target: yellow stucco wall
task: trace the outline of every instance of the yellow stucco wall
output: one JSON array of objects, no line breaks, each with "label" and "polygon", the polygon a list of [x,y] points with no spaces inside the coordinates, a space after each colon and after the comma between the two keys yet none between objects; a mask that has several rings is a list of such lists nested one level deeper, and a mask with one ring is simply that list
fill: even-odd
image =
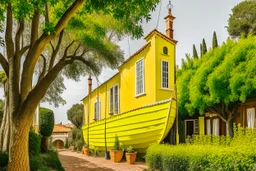
[{"label": "yellow stucco wall", "polygon": [[[172,95],[172,91],[174,87],[174,69],[175,63],[174,65],[175,53],[175,45],[171,44],[171,43],[164,39],[159,36],[156,36],[156,61],[155,65],[156,69],[156,101],[159,101],[167,99],[171,97]],[[168,61],[169,67],[169,87],[168,89],[164,88],[162,88],[162,61]],[[168,55],[163,54],[163,47],[167,47],[168,49]]]},{"label": "yellow stucco wall", "polygon": [[[119,72],[113,77],[101,85],[95,90],[91,93],[90,98],[90,122],[94,121],[94,104],[96,101],[96,97],[98,96],[100,101],[101,107],[101,118],[102,120],[105,116],[109,117],[109,102],[110,88],[118,83],[119,87],[119,114],[154,102],[163,100],[167,99],[171,97],[174,83],[174,63],[175,45],[166,40],[161,37],[156,33],[154,33],[145,40],[150,44],[146,48],[139,53],[121,66],[119,68]],[[136,62],[143,58],[144,60],[144,90],[145,94],[137,96],[135,91],[136,87],[136,79],[135,74],[136,66]],[[167,60],[169,63],[169,89],[167,90],[161,88],[161,60]],[[85,123],[87,123],[88,103],[89,96],[83,99],[85,115]],[[168,55],[163,55],[163,48],[165,45],[168,49]]]}]

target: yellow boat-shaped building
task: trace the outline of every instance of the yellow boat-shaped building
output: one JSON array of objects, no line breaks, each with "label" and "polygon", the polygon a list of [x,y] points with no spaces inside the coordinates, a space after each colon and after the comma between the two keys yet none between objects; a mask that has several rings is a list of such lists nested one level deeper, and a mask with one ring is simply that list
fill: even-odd
[{"label": "yellow boat-shaped building", "polygon": [[161,143],[167,135],[174,124],[177,112],[176,107],[177,106],[175,89],[175,51],[177,41],[173,39],[173,30],[172,26],[174,18],[169,8],[169,14],[165,17],[166,23],[166,34],[163,34],[155,29],[148,34],[145,38],[146,44],[142,47],[119,66],[118,71],[115,75],[92,91],[92,80],[89,76],[88,83],[88,95],[82,100],[84,105],[84,119],[83,134],[85,142],[92,148],[100,150],[110,150],[113,146],[116,134],[124,148],[131,145],[139,152],[143,152],[153,143]]},{"label": "yellow boat-shaped building", "polygon": [[102,120],[89,124],[89,132],[88,129],[88,125],[84,126],[83,131],[85,142],[87,142],[88,138],[88,131],[89,133],[89,142],[90,146],[98,150],[105,151],[105,134],[106,136],[106,142],[107,150],[112,149],[114,142],[116,134],[120,141],[122,146],[125,148],[132,146],[140,153],[144,153],[151,143],[159,143],[165,138],[173,124],[175,119],[176,113],[176,99],[172,98],[171,99],[142,107],[138,109],[107,118],[106,121]]}]

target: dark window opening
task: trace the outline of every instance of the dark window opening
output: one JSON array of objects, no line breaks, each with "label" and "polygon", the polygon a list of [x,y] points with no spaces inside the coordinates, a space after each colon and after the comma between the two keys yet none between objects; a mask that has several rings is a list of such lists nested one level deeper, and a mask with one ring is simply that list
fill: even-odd
[{"label": "dark window opening", "polygon": [[167,54],[166,55],[168,54],[168,48],[167,47],[163,47],[163,54]]}]

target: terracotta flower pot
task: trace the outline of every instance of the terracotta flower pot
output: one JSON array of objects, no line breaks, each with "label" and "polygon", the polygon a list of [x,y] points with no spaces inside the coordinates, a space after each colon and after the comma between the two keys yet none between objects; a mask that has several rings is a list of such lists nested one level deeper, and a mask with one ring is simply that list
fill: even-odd
[{"label": "terracotta flower pot", "polygon": [[116,162],[120,162],[121,161],[123,156],[124,150],[120,151],[111,150],[110,152],[111,160],[111,161]]},{"label": "terracotta flower pot", "polygon": [[133,152],[135,153],[126,153],[126,160],[128,164],[134,164],[136,159],[137,152]]},{"label": "terracotta flower pot", "polygon": [[88,148],[83,147],[83,154],[87,156],[89,155],[89,151]]}]

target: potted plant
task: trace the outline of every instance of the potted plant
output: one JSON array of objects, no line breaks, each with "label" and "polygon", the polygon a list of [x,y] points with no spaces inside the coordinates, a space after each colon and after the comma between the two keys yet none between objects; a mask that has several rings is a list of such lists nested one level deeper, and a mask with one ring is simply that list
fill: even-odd
[{"label": "potted plant", "polygon": [[87,145],[86,144],[83,146],[83,150],[82,151],[84,155],[88,156],[89,154],[89,150]]},{"label": "potted plant", "polygon": [[114,145],[114,147],[110,152],[111,161],[116,162],[120,162],[122,159],[124,151],[121,147],[120,144],[119,140],[116,134]]},{"label": "potted plant", "polygon": [[134,148],[131,146],[129,146],[126,151],[126,160],[128,164],[134,164],[136,159],[137,152],[135,152]]}]

